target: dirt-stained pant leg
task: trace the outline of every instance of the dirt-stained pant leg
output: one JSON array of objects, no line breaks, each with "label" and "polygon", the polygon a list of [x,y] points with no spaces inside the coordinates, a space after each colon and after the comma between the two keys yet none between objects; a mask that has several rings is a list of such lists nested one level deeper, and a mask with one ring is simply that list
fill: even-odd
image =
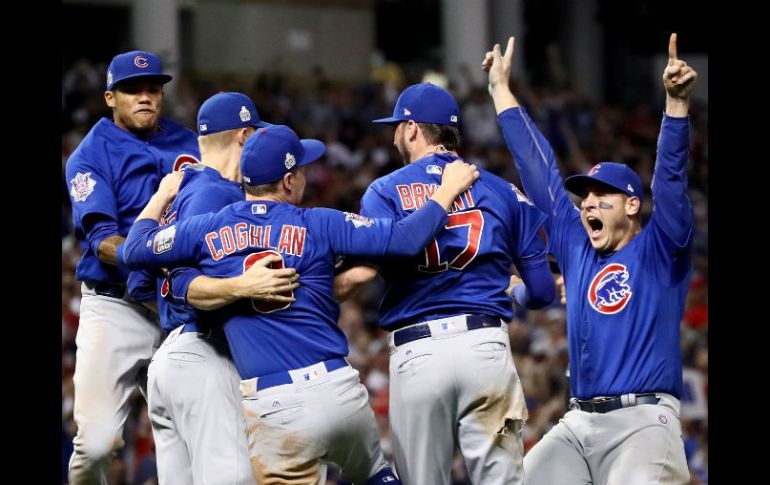
[{"label": "dirt-stained pant leg", "polygon": [[511,354],[507,325],[497,328],[480,329],[469,332],[460,339],[452,339],[452,343],[459,393],[458,411],[459,419],[458,440],[472,483],[487,485],[519,485],[523,483],[523,447],[522,426],[527,417],[527,410],[523,392]]},{"label": "dirt-stained pant leg", "polygon": [[589,469],[583,454],[583,440],[585,433],[588,429],[588,422],[577,413],[588,414],[581,411],[570,411],[531,448],[525,456],[523,462],[525,476],[524,485],[593,485]]},{"label": "dirt-stained pant leg", "polygon": [[73,379],[75,388],[74,405],[74,417],[78,430],[73,442],[74,450],[69,463],[69,478],[72,485],[91,484],[107,484],[106,477],[114,451],[123,446],[122,432],[129,412],[128,399],[150,361],[153,353],[160,343],[161,331],[156,321],[151,320],[149,310],[124,300],[97,295],[83,284],[79,326],[76,338],[76,367]]},{"label": "dirt-stained pant leg", "polygon": [[199,332],[180,333],[178,329],[171,333],[154,357],[149,370],[149,389],[148,404],[156,446],[159,482],[163,484],[255,485],[249,460],[245,424],[239,387],[240,379],[232,362],[221,347],[225,344],[223,335],[213,337]]},{"label": "dirt-stained pant leg", "polygon": [[521,425],[527,416],[523,394],[510,353],[506,326],[460,332],[465,319],[453,322],[453,318],[430,322],[433,337],[415,340],[395,348],[391,333],[390,390],[390,413],[395,465],[400,479],[407,485],[430,483],[441,485],[450,483],[455,444],[459,445],[469,470],[471,479],[475,484],[516,484],[522,481],[522,449]]},{"label": "dirt-stained pant leg", "polygon": [[357,484],[365,484],[367,480],[388,465],[381,448],[379,430],[374,412],[369,404],[369,395],[367,389],[360,381],[359,372],[351,368],[343,368],[339,374],[333,373],[333,379],[330,385],[336,389],[331,400],[327,395],[323,401],[325,408],[325,415],[331,416],[332,423],[337,423],[324,460],[339,464],[344,478]]},{"label": "dirt-stained pant leg", "polygon": [[457,399],[454,390],[454,365],[442,351],[446,338],[439,344],[429,338],[417,340],[395,347],[390,338],[390,378],[389,415],[395,468],[399,478],[404,485],[416,485],[425,484],[446,485],[450,483],[455,441]]},{"label": "dirt-stained pant leg", "polygon": [[375,474],[387,464],[380,447],[380,439],[374,416],[368,403],[368,394],[359,380],[358,372],[347,366],[328,373],[324,367],[314,366],[296,374],[310,374],[318,376],[307,382],[297,379],[291,384],[280,385],[257,391],[258,378],[240,382],[246,419],[251,463],[254,476],[260,485],[274,485],[290,483],[294,485],[312,485],[325,483],[326,469],[325,460],[341,465],[343,476],[357,483],[365,483],[368,474]]}]

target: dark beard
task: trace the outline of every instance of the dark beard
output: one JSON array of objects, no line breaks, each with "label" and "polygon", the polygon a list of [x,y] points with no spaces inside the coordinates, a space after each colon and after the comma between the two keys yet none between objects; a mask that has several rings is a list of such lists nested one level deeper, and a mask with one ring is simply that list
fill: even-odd
[{"label": "dark beard", "polygon": [[395,143],[393,145],[401,156],[402,162],[404,166],[407,166],[411,163],[409,159],[409,154],[408,154],[406,149],[402,150],[398,145],[399,144]]}]

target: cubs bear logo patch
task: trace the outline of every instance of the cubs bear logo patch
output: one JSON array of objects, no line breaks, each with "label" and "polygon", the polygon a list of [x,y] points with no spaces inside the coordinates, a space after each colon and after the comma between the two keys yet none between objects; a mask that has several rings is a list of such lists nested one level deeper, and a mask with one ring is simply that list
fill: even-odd
[{"label": "cubs bear logo patch", "polygon": [[629,274],[625,265],[617,263],[613,263],[602,269],[593,279],[589,287],[587,296],[592,308],[598,312],[605,314],[614,314],[620,312],[627,304],[633,293],[631,288],[628,284]]}]

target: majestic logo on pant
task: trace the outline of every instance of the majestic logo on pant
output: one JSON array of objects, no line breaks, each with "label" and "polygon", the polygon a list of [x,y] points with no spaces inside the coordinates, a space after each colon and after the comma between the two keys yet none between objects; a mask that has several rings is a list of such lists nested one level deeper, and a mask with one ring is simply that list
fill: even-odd
[{"label": "majestic logo on pant", "polygon": [[626,266],[618,263],[613,263],[602,269],[593,279],[589,287],[587,295],[592,307],[597,311],[604,314],[612,314],[620,312],[627,304],[633,293],[630,286],[627,283],[629,276]]}]

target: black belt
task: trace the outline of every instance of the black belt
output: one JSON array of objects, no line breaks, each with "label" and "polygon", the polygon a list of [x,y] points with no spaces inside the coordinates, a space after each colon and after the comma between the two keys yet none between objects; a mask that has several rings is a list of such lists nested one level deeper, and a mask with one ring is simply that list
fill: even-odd
[{"label": "black belt", "polygon": [[[423,323],[414,325],[394,331],[394,343],[396,347],[412,341],[433,336],[429,324]],[[500,318],[483,314],[479,315],[470,315],[466,316],[466,323],[468,331],[482,328],[499,327],[502,325]],[[440,322],[440,319],[435,320]]]},{"label": "black belt", "polygon": [[118,299],[123,299],[126,292],[126,284],[113,283],[97,282],[87,281],[85,283],[87,288],[91,289],[98,295],[110,297]]},{"label": "black belt", "polygon": [[607,397],[597,398],[585,401],[572,398],[571,402],[576,405],[582,410],[588,412],[605,413],[626,407],[629,407],[641,404],[657,404],[661,399],[653,393],[635,394],[635,399],[628,395],[629,397],[624,404],[622,396]]}]

